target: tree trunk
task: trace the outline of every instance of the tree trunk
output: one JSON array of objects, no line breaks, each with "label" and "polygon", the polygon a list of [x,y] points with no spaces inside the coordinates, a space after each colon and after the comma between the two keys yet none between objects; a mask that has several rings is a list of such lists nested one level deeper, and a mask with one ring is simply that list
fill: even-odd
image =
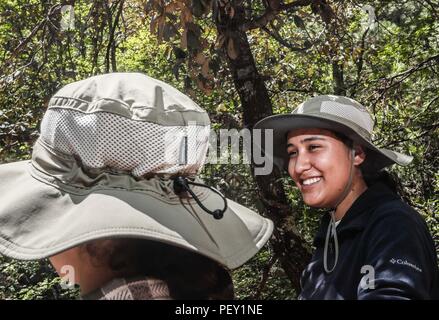
[{"label": "tree trunk", "polygon": [[335,94],[338,95],[342,95],[342,96],[346,95],[346,88],[344,83],[343,66],[342,64],[337,62],[333,62],[332,64],[333,82],[334,84],[333,89]]},{"label": "tree trunk", "polygon": [[[243,118],[245,127],[252,129],[256,122],[263,118],[272,114],[272,106],[267,89],[256,67],[246,33],[239,29],[239,22],[244,20],[244,11],[242,7],[236,7],[233,19],[228,16],[223,7],[219,8],[220,19],[216,19],[216,25],[219,35],[227,36],[224,46],[224,53],[237,91],[239,95],[243,110]],[[306,246],[304,241],[295,228],[294,215],[289,205],[280,179],[282,175],[276,166],[270,175],[254,175],[254,169],[252,173],[257,184],[260,198],[264,205],[264,215],[271,219],[275,223],[274,236],[270,241],[275,254],[296,292],[300,292],[300,276],[310,258],[310,253]]]}]

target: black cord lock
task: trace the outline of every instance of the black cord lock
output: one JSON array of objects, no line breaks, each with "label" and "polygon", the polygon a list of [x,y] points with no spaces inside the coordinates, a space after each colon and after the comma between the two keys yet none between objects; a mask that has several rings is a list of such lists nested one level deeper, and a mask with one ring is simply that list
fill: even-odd
[{"label": "black cord lock", "polygon": [[[219,191],[212,187],[203,184],[190,181],[186,178],[182,176],[177,176],[174,180],[173,187],[174,191],[177,195],[187,191],[193,198],[202,209],[209,214],[211,214],[214,218],[218,220],[222,218],[224,214],[227,209],[227,200]],[[219,195],[223,199],[224,203],[224,209],[216,209],[212,211],[205,207],[198,198],[192,190],[191,190],[189,185],[193,185],[202,187],[207,188]]]}]

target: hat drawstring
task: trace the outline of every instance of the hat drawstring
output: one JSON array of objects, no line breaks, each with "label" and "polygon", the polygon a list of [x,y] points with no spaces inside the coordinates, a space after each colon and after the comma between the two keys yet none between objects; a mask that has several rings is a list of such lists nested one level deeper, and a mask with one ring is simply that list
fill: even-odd
[{"label": "hat drawstring", "polygon": [[[351,148],[351,164],[348,182],[342,194],[334,207],[330,212],[331,218],[328,227],[326,235],[324,250],[323,263],[324,269],[326,273],[331,273],[335,268],[337,264],[339,255],[339,247],[337,234],[336,227],[335,212],[337,207],[346,197],[352,185],[353,177],[354,161],[355,153],[355,149]],[[328,249],[331,235],[334,240],[335,254],[334,263],[331,269],[328,268]]]},{"label": "hat drawstring", "polygon": [[[337,264],[338,260],[339,252],[338,239],[336,230],[335,217],[335,210],[332,210],[330,214],[331,215],[331,219],[328,226],[325,242],[324,251],[324,258],[323,260],[324,268],[327,273],[331,273],[335,268]],[[334,263],[332,268],[330,270],[328,267],[328,259],[327,257],[328,253],[328,249],[330,238],[332,236],[334,240],[335,254]]]},{"label": "hat drawstring", "polygon": [[[186,178],[182,176],[177,176],[174,180],[173,188],[175,193],[179,194],[185,191],[189,192],[193,198],[202,209],[209,214],[211,214],[215,219],[219,219],[223,218],[224,213],[227,209],[227,199],[216,189],[207,185],[190,181]],[[223,199],[224,203],[224,209],[216,209],[212,211],[205,207],[198,198],[195,194],[190,188],[189,185],[193,185],[202,187],[207,188],[219,195]]]}]

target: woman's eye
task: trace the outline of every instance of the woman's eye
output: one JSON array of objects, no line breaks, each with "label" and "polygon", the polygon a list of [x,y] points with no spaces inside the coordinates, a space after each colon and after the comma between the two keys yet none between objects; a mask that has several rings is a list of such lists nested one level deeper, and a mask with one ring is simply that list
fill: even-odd
[{"label": "woman's eye", "polygon": [[297,151],[289,151],[288,154],[289,157],[291,158],[296,156],[297,155]]},{"label": "woman's eye", "polygon": [[308,149],[312,151],[317,149],[321,147],[318,145],[310,145],[309,147],[310,148]]}]

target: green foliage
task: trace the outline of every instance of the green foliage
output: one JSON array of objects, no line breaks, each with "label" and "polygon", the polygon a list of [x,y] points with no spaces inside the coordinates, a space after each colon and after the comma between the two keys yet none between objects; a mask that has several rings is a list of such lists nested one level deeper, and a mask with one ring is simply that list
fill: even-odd
[{"label": "green foliage", "polygon": [[70,290],[62,289],[59,278],[47,260],[35,261],[30,262],[13,260],[0,256],[0,300],[5,299],[33,300],[50,299],[74,299],[78,297],[78,291],[74,289]]},{"label": "green foliage", "polygon": [[233,273],[233,279],[235,287],[235,292],[236,298],[244,300],[249,299],[294,299],[298,296],[291,287],[292,286],[284,285],[289,282],[283,270],[278,263],[271,264],[271,259],[273,254],[268,246],[266,246],[251,260]]}]

